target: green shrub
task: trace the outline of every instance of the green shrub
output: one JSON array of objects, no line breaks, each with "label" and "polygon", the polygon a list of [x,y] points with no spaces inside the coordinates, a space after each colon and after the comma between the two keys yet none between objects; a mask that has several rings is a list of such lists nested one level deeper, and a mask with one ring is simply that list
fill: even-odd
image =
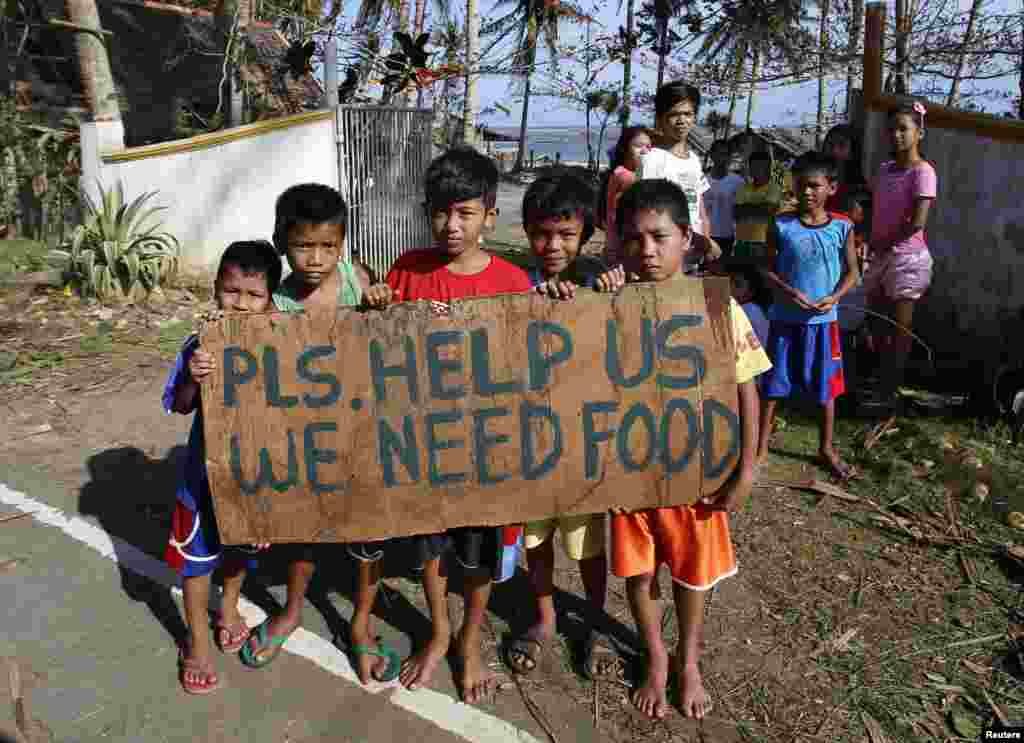
[{"label": "green shrub", "polygon": [[99,187],[101,198],[98,205],[84,190],[81,195],[86,211],[86,222],[75,229],[69,241],[59,250],[51,251],[50,260],[64,269],[67,281],[85,296],[95,296],[101,300],[120,299],[138,299],[157,289],[178,270],[179,244],[174,236],[159,229],[163,224],[152,220],[152,216],[166,207],[143,208],[156,192],[147,192],[130,202],[126,202],[122,183],[118,182],[116,188],[108,190]]}]

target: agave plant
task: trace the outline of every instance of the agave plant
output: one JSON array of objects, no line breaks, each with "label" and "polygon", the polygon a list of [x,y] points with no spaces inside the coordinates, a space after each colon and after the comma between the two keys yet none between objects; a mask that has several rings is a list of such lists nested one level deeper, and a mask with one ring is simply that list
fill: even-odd
[{"label": "agave plant", "polygon": [[86,222],[75,229],[69,241],[59,250],[50,251],[50,260],[63,266],[69,282],[77,286],[83,295],[94,295],[100,299],[139,298],[159,288],[162,282],[178,269],[179,243],[171,233],[158,230],[163,224],[151,218],[166,207],[143,207],[157,192],[146,192],[129,203],[125,199],[123,184],[119,181],[115,189],[106,190],[98,184],[101,199],[98,204],[84,190],[81,195],[86,211]]}]

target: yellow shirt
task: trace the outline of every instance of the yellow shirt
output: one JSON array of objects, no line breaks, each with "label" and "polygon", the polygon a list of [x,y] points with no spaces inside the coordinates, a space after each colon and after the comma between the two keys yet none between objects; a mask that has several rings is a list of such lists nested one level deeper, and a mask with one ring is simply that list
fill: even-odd
[{"label": "yellow shirt", "polygon": [[747,183],[739,189],[736,196],[735,217],[736,229],[735,236],[736,240],[763,243],[767,241],[767,232],[770,224],[781,206],[783,199],[782,189],[776,184],[770,181],[760,188],[752,183]]},{"label": "yellow shirt", "polygon": [[760,374],[772,368],[771,362],[760,343],[744,310],[734,299],[730,299],[729,311],[732,323],[734,343],[736,354],[736,375],[737,385],[750,381]]}]

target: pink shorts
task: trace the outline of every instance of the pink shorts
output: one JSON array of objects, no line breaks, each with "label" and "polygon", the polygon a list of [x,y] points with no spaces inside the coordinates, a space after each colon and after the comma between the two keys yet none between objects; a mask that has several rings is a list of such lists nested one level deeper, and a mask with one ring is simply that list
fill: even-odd
[{"label": "pink shorts", "polygon": [[912,252],[900,252],[874,253],[864,277],[864,290],[868,297],[881,295],[890,300],[918,300],[931,285],[933,260],[928,249]]}]

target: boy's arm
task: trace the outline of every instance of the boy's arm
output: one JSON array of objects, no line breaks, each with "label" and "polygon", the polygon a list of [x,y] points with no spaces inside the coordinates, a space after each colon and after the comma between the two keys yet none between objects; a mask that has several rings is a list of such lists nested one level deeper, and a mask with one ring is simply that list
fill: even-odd
[{"label": "boy's arm", "polygon": [[817,309],[822,313],[830,311],[841,299],[847,293],[854,287],[859,279],[859,263],[853,228],[848,233],[843,256],[845,269],[843,277],[833,293],[821,299],[817,304]]},{"label": "boy's arm", "polygon": [[701,502],[711,510],[722,511],[733,511],[743,504],[749,496],[754,484],[754,465],[756,454],[760,408],[760,400],[755,382],[751,379],[738,385],[738,394],[742,444],[740,459],[733,473],[723,486],[714,494],[702,498]]}]

